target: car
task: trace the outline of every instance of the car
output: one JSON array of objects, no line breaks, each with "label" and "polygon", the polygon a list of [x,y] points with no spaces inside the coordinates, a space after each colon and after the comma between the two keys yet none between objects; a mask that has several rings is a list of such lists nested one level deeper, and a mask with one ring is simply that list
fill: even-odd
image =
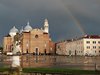
[{"label": "car", "polygon": [[11,52],[7,52],[6,55],[13,55],[13,53]]}]

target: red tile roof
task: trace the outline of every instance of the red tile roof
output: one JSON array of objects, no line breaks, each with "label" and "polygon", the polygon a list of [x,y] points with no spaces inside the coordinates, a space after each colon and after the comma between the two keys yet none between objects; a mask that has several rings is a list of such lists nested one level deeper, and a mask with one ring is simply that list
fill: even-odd
[{"label": "red tile roof", "polygon": [[98,35],[86,35],[82,38],[91,38],[96,39],[100,38],[100,36]]}]

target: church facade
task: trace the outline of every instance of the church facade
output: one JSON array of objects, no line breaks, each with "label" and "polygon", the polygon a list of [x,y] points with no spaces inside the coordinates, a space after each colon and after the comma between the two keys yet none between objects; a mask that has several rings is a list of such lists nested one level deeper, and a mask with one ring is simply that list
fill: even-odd
[{"label": "church facade", "polygon": [[28,21],[27,24],[24,29],[22,28],[19,33],[18,29],[15,27],[14,27],[10,30],[9,35],[5,36],[4,39],[4,44],[3,42],[4,46],[3,44],[4,48],[4,52],[9,52],[13,50],[13,44],[16,39],[15,36],[18,35],[20,36],[16,38],[20,39],[17,41],[20,41],[21,53],[32,53],[37,55],[48,54],[54,54],[55,52],[55,44],[51,39],[49,33],[49,26],[48,21],[49,20],[45,19],[44,24],[44,28],[42,29],[37,28],[33,29],[30,25]]}]

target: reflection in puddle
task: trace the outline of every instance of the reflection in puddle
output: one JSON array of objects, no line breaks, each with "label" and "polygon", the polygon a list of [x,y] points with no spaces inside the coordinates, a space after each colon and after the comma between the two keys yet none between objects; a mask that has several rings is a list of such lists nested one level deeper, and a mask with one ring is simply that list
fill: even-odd
[{"label": "reflection in puddle", "polygon": [[18,56],[12,56],[12,67],[20,67],[20,57]]},{"label": "reflection in puddle", "polygon": [[[98,69],[100,69],[100,60],[99,62],[100,57],[97,57],[96,59],[93,57],[89,58],[91,57],[84,58],[86,57],[75,57],[61,56],[45,56],[47,55],[43,56],[45,55],[38,56],[30,54],[31,55],[27,54],[29,55],[22,55],[18,58],[20,58],[20,63],[17,64],[19,65],[20,64],[22,68],[32,67],[33,68],[40,67],[44,67],[44,68],[48,67],[59,68],[70,68],[81,69],[90,70],[94,70],[95,68],[95,59],[96,61],[97,66],[98,64]],[[12,62],[11,61],[12,56],[3,56],[1,60],[3,61],[0,61],[0,66],[3,64],[7,66],[11,66]],[[86,62],[88,63],[85,63]]]}]

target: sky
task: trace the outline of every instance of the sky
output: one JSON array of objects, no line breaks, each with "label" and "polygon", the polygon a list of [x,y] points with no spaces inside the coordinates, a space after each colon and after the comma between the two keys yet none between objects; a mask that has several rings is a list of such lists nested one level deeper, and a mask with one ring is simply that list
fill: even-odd
[{"label": "sky", "polygon": [[53,41],[57,42],[57,41],[69,39],[73,38],[80,37],[87,34],[90,35],[100,35],[100,0],[0,0],[0,41],[2,44],[3,37],[8,34],[10,29],[14,26],[20,30],[23,27],[21,26],[25,27],[27,23],[28,20],[33,28],[39,28],[43,27],[44,19],[47,18],[49,22],[50,32],[50,37],[51,37]]}]

